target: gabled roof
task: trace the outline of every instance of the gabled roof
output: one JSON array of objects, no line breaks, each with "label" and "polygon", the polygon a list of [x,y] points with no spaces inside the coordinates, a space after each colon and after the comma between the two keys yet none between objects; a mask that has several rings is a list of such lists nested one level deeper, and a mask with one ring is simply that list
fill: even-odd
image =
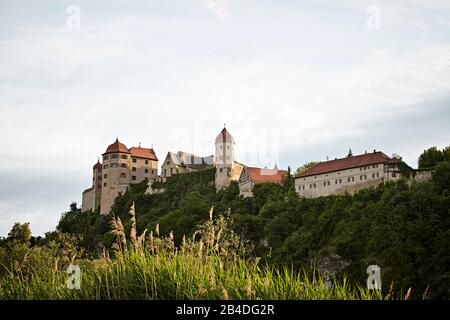
[{"label": "gabled roof", "polygon": [[277,169],[271,169],[252,167],[245,167],[245,169],[250,178],[255,184],[264,183],[281,183],[283,178],[287,173],[286,171]]},{"label": "gabled roof", "polygon": [[119,142],[118,138],[116,138],[116,141],[112,144],[108,146],[104,154],[103,155],[111,153],[129,153],[128,149],[127,148],[123,143]]},{"label": "gabled roof", "polygon": [[144,148],[138,147],[131,147],[131,148],[127,150],[130,152],[132,157],[136,157],[140,158],[153,160],[158,161],[158,159],[153,149]]},{"label": "gabled roof", "polygon": [[196,170],[214,166],[213,165],[213,156],[202,157],[189,153],[181,151],[176,152],[178,153],[168,152],[166,159],[169,158],[173,164],[180,166],[185,166],[192,169],[196,169]]},{"label": "gabled roof", "polygon": [[318,163],[314,166],[302,173],[295,176],[295,178],[299,178],[331,172],[375,164],[383,163],[391,159],[387,155],[380,151],[376,152],[359,155],[333,160]]}]

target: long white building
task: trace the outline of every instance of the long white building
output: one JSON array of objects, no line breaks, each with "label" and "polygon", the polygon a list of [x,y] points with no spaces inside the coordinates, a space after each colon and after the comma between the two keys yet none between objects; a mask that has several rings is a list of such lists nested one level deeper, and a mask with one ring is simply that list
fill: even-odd
[{"label": "long white building", "polygon": [[327,161],[318,163],[309,169],[295,176],[295,188],[297,193],[302,196],[311,198],[336,194],[341,194],[346,192],[351,193],[369,187],[378,185],[383,182],[388,181],[397,180],[401,178],[401,173],[397,165],[402,159],[391,158],[382,152],[373,150],[375,152]]}]

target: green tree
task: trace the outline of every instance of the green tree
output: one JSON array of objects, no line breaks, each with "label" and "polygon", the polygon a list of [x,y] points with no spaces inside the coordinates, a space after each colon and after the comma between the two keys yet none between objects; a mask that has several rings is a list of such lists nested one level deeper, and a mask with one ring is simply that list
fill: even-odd
[{"label": "green tree", "polygon": [[28,223],[23,223],[23,224],[16,222],[13,226],[11,230],[8,234],[8,236],[7,240],[12,242],[15,243],[22,244],[26,244],[29,242],[31,235],[30,224]]},{"label": "green tree", "polygon": [[445,160],[444,157],[444,152],[445,152],[448,157],[448,148],[444,149],[444,151],[439,150],[434,146],[434,147],[429,148],[422,153],[419,157],[418,161],[418,165],[419,169],[424,168],[429,168],[433,167],[438,163]]},{"label": "green tree", "polygon": [[297,169],[294,174],[294,176],[304,172],[309,169],[316,165],[319,162],[313,161],[306,163],[303,165],[297,168]]}]

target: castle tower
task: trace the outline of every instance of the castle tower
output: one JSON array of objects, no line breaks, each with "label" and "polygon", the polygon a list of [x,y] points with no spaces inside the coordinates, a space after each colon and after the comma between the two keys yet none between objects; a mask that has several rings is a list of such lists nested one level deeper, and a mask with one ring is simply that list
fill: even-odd
[{"label": "castle tower", "polygon": [[219,190],[229,185],[232,179],[232,172],[234,161],[234,139],[224,126],[223,129],[216,138],[215,143],[215,165],[216,169],[215,182],[216,190]]},{"label": "castle tower", "polygon": [[113,144],[109,145],[103,156],[102,183],[101,199],[100,214],[108,214],[115,199],[120,193],[124,193],[130,183],[130,176],[129,171],[131,160],[130,152],[124,144],[119,142],[118,137]]},{"label": "castle tower", "polygon": [[101,192],[102,188],[102,165],[99,160],[98,160],[96,164],[93,167],[93,199],[92,210],[95,211],[99,211],[100,209]]}]

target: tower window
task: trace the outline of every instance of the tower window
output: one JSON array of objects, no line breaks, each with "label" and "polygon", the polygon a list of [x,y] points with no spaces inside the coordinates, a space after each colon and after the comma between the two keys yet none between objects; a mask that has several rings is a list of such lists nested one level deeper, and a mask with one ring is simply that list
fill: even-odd
[{"label": "tower window", "polygon": [[132,176],[132,180],[136,180],[136,176]]},{"label": "tower window", "polygon": [[137,161],[137,159],[136,158],[132,158],[133,163],[136,163]]},{"label": "tower window", "polygon": [[126,174],[125,173],[121,173],[120,176],[122,178],[126,178]]},{"label": "tower window", "polygon": [[107,185],[106,181],[103,185],[103,187],[106,187]]},{"label": "tower window", "polygon": [[121,155],[122,160],[123,159],[127,159],[129,157],[126,155]]},{"label": "tower window", "polygon": [[132,167],[132,171],[135,172],[136,172],[136,167]]},{"label": "tower window", "polygon": [[104,167],[102,168],[107,169],[108,167],[108,165],[106,164],[102,166]]},{"label": "tower window", "polygon": [[148,160],[145,160],[145,164],[148,164],[149,163]]},{"label": "tower window", "polygon": [[103,178],[104,176],[105,180],[107,178],[107,174],[104,174]]},{"label": "tower window", "polygon": [[145,169],[145,173],[148,173],[148,169]]},{"label": "tower window", "polygon": [[122,168],[126,168],[126,164],[125,163],[121,163],[120,165]]}]

